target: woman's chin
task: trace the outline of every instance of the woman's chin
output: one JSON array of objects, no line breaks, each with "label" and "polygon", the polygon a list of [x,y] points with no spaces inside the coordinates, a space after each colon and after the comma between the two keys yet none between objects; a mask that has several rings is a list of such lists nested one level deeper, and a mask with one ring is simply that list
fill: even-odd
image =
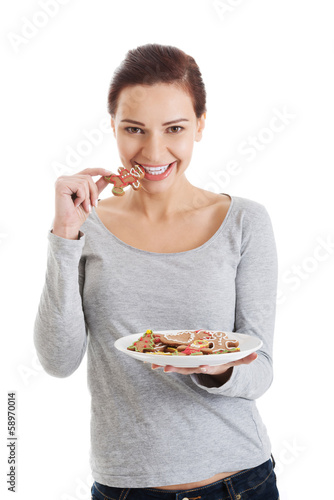
[{"label": "woman's chin", "polygon": [[153,175],[146,179],[146,175],[141,181],[142,189],[150,193],[162,193],[168,190],[176,184],[178,179],[177,170],[178,169],[174,168],[170,175],[160,180],[152,179]]},{"label": "woman's chin", "polygon": [[164,182],[158,181],[160,182],[150,181],[145,181],[144,178],[141,182],[142,186],[141,191],[151,194],[158,194],[166,192],[171,188],[173,183],[168,182]]}]

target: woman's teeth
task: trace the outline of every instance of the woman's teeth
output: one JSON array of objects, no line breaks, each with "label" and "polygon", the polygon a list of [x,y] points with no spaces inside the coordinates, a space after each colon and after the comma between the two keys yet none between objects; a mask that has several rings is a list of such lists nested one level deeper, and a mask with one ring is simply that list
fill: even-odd
[{"label": "woman's teeth", "polygon": [[146,172],[152,175],[158,175],[163,173],[166,171],[170,164],[160,167],[152,167],[154,168],[148,167],[143,167]]}]

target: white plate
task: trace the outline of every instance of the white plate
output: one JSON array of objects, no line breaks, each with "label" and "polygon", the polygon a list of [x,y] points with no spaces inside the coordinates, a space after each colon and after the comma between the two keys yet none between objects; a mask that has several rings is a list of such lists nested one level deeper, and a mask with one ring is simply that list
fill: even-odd
[{"label": "white plate", "polygon": [[[217,354],[198,356],[179,356],[159,355],[148,353],[142,353],[126,349],[145,333],[139,333],[128,335],[117,340],[114,345],[120,351],[132,357],[141,361],[164,366],[168,365],[176,367],[198,367],[202,365],[207,365],[212,366],[224,364],[241,359],[247,356],[260,348],[264,343],[256,337],[245,334],[229,332],[225,332],[231,340],[238,340],[240,351],[222,354]],[[175,333],[182,330],[176,330],[172,331],[154,331],[155,334],[168,334]]]}]

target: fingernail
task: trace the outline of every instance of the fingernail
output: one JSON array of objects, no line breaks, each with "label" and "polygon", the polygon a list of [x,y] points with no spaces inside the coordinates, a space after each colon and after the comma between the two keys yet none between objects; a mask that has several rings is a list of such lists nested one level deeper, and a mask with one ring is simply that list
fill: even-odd
[{"label": "fingernail", "polygon": [[98,200],[95,200],[94,205],[96,207],[98,207]]}]

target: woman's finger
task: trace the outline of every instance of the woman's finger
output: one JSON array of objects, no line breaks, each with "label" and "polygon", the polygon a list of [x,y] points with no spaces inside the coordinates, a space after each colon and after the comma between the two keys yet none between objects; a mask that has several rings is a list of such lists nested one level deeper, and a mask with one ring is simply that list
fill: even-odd
[{"label": "woman's finger", "polygon": [[90,198],[90,192],[88,182],[87,183],[87,178],[81,179],[83,180],[78,179],[76,182],[76,189],[74,192],[74,205],[76,208],[80,206],[80,204],[87,213],[89,212]]},{"label": "woman's finger", "polygon": [[[246,357],[236,361],[222,365],[213,366],[207,365],[202,365],[197,368],[183,368],[175,367],[167,364],[164,368],[164,372],[167,373],[171,372],[175,372],[186,375],[204,373],[215,375],[221,374],[225,372],[231,368],[243,364],[249,364],[254,361],[257,357],[257,353],[252,353]],[[152,369],[160,368],[160,365],[156,365],[152,364]]]},{"label": "woman's finger", "polygon": [[[97,206],[97,202],[99,195],[110,183],[106,181],[104,177],[110,175],[112,172],[104,169],[86,169],[79,174],[84,175],[88,181],[90,185],[90,202],[91,206]],[[102,176],[95,182],[93,179],[93,176],[100,175]]]},{"label": "woman's finger", "polygon": [[229,367],[236,366],[243,364],[249,364],[253,361],[257,359],[258,355],[254,352],[247,356],[229,364],[231,366]]},{"label": "woman's finger", "polygon": [[77,175],[76,180],[78,186],[75,196],[74,204],[77,208],[80,204],[88,214],[92,206],[97,206],[96,202],[100,193],[108,184],[108,182],[104,180],[104,175],[96,182],[95,182],[90,174]]},{"label": "woman's finger", "polygon": [[96,183],[97,190],[97,194],[96,201],[98,197],[98,196],[110,183],[104,179],[104,176],[102,176]]}]

